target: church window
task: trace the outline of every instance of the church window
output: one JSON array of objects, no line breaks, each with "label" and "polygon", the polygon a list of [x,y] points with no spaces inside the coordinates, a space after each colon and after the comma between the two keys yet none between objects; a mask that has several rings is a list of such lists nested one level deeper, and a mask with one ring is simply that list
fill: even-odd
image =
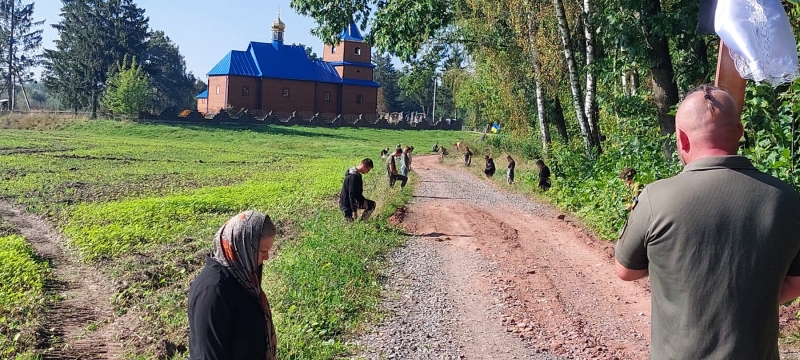
[{"label": "church window", "polygon": [[218,85],[216,88],[216,95],[219,95],[220,93],[220,88]]},{"label": "church window", "polygon": [[283,88],[283,91],[282,96],[286,98],[290,97],[289,96],[289,88]]},{"label": "church window", "polygon": [[326,102],[330,102],[330,94],[331,96],[330,92],[326,91],[324,93],[324,101]]},{"label": "church window", "polygon": [[336,53],[336,49],[335,47],[331,47],[331,53],[334,54]]},{"label": "church window", "polygon": [[247,86],[243,86],[242,89],[242,96],[249,96],[249,87]]},{"label": "church window", "polygon": [[355,55],[361,55],[361,48],[359,47],[355,47]]},{"label": "church window", "polygon": [[362,104],[363,102],[363,95],[361,94],[357,94],[356,99],[356,103],[358,104]]}]

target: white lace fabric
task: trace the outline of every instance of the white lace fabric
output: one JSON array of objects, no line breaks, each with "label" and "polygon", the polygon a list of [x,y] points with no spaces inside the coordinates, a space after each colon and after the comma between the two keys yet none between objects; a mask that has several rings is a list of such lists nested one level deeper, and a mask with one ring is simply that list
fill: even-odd
[{"label": "white lace fabric", "polygon": [[744,78],[777,86],[784,83],[792,82],[799,77],[797,43],[788,18],[779,0],[718,0],[715,16],[715,31],[729,48],[731,57],[739,74]]}]

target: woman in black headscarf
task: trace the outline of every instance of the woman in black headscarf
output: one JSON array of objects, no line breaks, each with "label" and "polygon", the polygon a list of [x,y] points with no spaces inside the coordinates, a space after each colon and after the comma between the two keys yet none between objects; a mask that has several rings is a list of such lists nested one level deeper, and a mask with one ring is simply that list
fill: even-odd
[{"label": "woman in black headscarf", "polygon": [[188,311],[190,330],[189,348],[190,354],[189,359],[211,359],[272,360],[276,358],[277,341],[268,301],[261,287],[262,264],[268,257],[276,235],[276,227],[268,216],[256,211],[245,211],[228,220],[218,231],[214,239],[214,252],[207,260],[204,268],[190,286]]}]

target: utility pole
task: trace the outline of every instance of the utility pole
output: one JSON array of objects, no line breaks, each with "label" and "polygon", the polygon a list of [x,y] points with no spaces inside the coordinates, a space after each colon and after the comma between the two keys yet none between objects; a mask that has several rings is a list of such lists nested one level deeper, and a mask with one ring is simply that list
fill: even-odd
[{"label": "utility pole", "polygon": [[9,87],[8,96],[9,96],[8,103],[9,110],[13,111],[15,96],[15,88],[13,72],[14,48],[15,22],[15,18],[14,9],[16,0],[9,1],[10,5],[9,18],[10,16],[10,29],[8,49],[8,74],[7,83]]}]

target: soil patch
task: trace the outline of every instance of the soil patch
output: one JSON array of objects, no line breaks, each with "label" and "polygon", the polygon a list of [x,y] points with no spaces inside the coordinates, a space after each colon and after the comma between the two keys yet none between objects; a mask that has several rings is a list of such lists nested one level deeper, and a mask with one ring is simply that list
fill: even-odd
[{"label": "soil patch", "polygon": [[400,226],[404,221],[405,220],[408,209],[405,205],[396,209],[394,213],[390,217],[388,220],[389,223],[394,226]]}]

